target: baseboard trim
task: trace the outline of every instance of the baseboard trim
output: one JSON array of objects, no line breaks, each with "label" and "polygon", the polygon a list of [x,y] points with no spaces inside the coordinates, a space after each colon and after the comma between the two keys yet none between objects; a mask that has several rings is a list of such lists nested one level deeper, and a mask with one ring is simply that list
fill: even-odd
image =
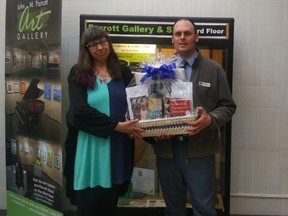
[{"label": "baseboard trim", "polygon": [[6,209],[7,208],[6,195],[6,187],[1,187],[0,190],[0,198],[1,196],[0,203],[0,209]]},{"label": "baseboard trim", "polygon": [[271,198],[263,197],[259,198],[251,197],[240,197],[230,196],[230,213],[234,215],[260,215],[267,216],[271,215],[276,216],[287,216],[288,214],[288,199],[278,198]]}]

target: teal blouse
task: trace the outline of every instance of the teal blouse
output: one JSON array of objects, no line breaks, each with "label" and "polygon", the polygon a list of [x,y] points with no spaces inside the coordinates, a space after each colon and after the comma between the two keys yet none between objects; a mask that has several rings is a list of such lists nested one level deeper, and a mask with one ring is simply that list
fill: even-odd
[{"label": "teal blouse", "polygon": [[[111,187],[111,170],[110,137],[106,138],[97,137],[97,136],[84,132],[80,130],[78,134],[77,146],[75,162],[74,179],[74,190],[81,190],[90,187],[101,186],[105,188]],[[95,89],[87,91],[88,98],[87,98],[89,105],[104,113],[110,117],[110,108],[108,84],[102,83],[96,78],[97,82],[97,86]]]}]

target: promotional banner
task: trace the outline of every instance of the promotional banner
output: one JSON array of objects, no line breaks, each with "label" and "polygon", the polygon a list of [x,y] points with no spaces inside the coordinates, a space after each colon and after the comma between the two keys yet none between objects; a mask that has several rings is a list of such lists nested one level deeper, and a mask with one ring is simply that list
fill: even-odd
[{"label": "promotional banner", "polygon": [[6,0],[6,36],[5,59],[5,87],[6,143],[6,164],[7,186],[7,212],[9,216],[62,215],[63,178],[62,155],[62,147],[63,139],[61,135],[61,75],[60,66],[61,14],[61,0]]}]

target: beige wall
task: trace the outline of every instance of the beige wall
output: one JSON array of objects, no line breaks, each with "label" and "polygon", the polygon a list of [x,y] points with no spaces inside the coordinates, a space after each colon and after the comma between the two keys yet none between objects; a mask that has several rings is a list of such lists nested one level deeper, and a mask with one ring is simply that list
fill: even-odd
[{"label": "beige wall", "polygon": [[[86,0],[63,0],[62,19],[62,55],[63,93],[66,94],[66,77],[70,67],[76,61],[79,36],[79,14],[130,15],[217,17],[235,17],[234,79],[233,94],[238,106],[238,110],[233,119],[232,138],[231,207],[231,213],[274,215],[288,215],[288,138],[287,134],[288,128],[288,36],[288,0],[192,0],[183,0],[179,1],[171,0],[121,0],[90,1]],[[0,80],[0,110],[2,110],[0,114],[0,173],[0,209],[5,208],[6,204],[5,197],[5,156],[4,140],[5,136],[4,90],[5,82],[4,70],[5,40],[5,1],[0,1],[0,57],[0,68],[2,72]],[[67,104],[65,94],[63,104]],[[162,6],[165,5],[165,10],[161,10]],[[68,108],[64,106],[64,111]]]},{"label": "beige wall", "polygon": [[5,1],[1,1],[0,4],[0,36],[0,69],[3,73],[0,73],[0,90],[1,88],[0,95],[0,123],[1,121],[0,128],[0,152],[1,156],[0,157],[0,173],[2,174],[0,177],[0,209],[1,209],[5,208],[6,204],[6,202],[5,198],[6,194],[5,192],[6,190],[5,186],[6,182],[5,167],[5,111],[4,113],[5,107],[5,72],[4,74],[5,66],[4,60],[5,54],[5,15],[6,17],[5,10],[6,6]]}]

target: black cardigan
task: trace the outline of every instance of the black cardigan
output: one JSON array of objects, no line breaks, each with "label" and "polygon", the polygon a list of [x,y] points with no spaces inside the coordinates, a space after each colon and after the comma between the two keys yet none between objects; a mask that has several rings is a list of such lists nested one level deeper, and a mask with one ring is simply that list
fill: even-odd
[{"label": "black cardigan", "polygon": [[[68,76],[69,90],[69,95],[70,105],[68,111],[66,115],[67,133],[65,141],[65,149],[66,155],[64,169],[64,176],[66,179],[65,188],[66,186],[66,195],[70,200],[72,205],[76,205],[76,199],[75,192],[73,188],[74,182],[74,167],[76,151],[78,132],[80,130],[87,132],[100,137],[105,138],[109,137],[114,130],[118,123],[114,121],[108,116],[89,106],[87,102],[87,89],[80,87],[77,83],[74,78],[77,71],[77,65],[73,65]],[[131,85],[131,81],[133,77],[133,75],[128,67],[124,65],[121,65],[121,69],[122,79],[124,80],[125,86]]]}]

